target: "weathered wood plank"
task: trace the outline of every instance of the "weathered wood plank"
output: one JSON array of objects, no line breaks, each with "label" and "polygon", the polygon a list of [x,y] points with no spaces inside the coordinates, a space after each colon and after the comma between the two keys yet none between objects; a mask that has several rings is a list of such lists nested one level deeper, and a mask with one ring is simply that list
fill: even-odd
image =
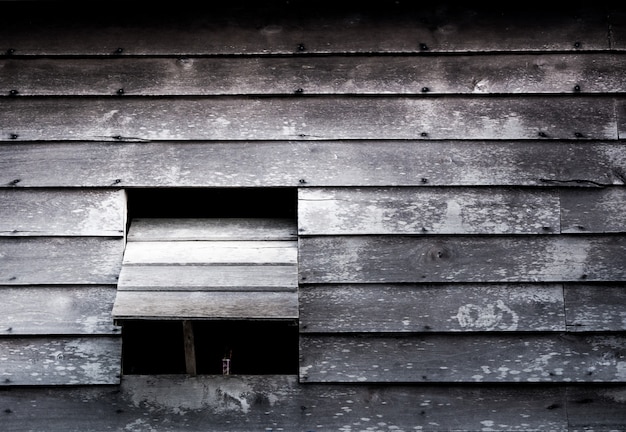
[{"label": "weathered wood plank", "polygon": [[175,187],[196,186],[200,187],[349,186],[531,185],[568,186],[589,186],[595,183],[623,185],[626,162],[626,147],[619,143],[599,142],[554,142],[530,141],[522,143],[483,141],[390,141],[360,142],[190,142],[183,145],[172,143],[28,143],[0,144],[0,186],[5,187],[104,186],[125,187],[170,186]]},{"label": "weathered wood plank", "polygon": [[210,241],[238,240],[263,241],[281,241],[297,239],[297,223],[294,219],[273,218],[143,218],[134,218],[128,232],[128,242],[147,241],[187,241],[191,240]]},{"label": "weathered wood plank", "polygon": [[39,286],[35,287],[0,287],[0,334],[6,335],[93,334],[116,334],[120,329],[113,325],[111,310],[115,298],[116,290],[114,286],[69,286],[65,287],[51,286]]},{"label": "weathered wood plank", "polygon": [[626,331],[626,311],[624,307],[626,303],[626,288],[623,284],[613,285],[575,285],[567,284],[564,293],[565,303],[566,323],[570,331]]},{"label": "weathered wood plank", "polygon": [[22,96],[87,96],[117,95],[121,88],[124,95],[174,96],[179,95],[235,95],[250,94],[259,95],[292,94],[299,89],[305,94],[417,94],[426,92],[430,94],[511,93],[572,93],[577,85],[579,93],[619,93],[626,85],[626,80],[620,71],[626,69],[626,60],[611,53],[575,54],[541,54],[523,55],[456,55],[440,56],[298,57],[174,58],[11,58],[0,59],[0,81],[4,86],[0,93],[7,95],[14,89]]},{"label": "weathered wood plank", "polygon": [[623,51],[626,50],[626,11],[624,8],[617,5],[612,5],[609,7],[608,20],[611,26],[610,39],[610,45],[613,50]]},{"label": "weathered wood plank", "polygon": [[249,266],[243,265],[214,265],[209,266],[199,265],[148,265],[146,266],[123,266],[119,277],[118,290],[135,291],[158,291],[162,290],[179,291],[295,291],[297,286],[297,266],[293,265]]},{"label": "weathered wood plank", "polygon": [[299,291],[300,311],[300,332],[305,333],[364,332],[478,332],[493,331],[515,332],[532,331],[565,331],[563,289],[561,285],[516,285],[326,285],[302,286]]},{"label": "weathered wood plank", "polygon": [[260,320],[267,319],[293,319],[298,318],[298,296],[296,292],[245,292],[223,291],[208,292],[160,291],[118,291],[112,313],[115,319],[227,319],[240,318]]},{"label": "weathered wood plank", "polygon": [[118,9],[101,10],[96,17],[90,11],[58,5],[54,8],[41,5],[33,8],[19,2],[2,5],[5,15],[14,18],[0,29],[0,38],[13,55],[173,55],[328,53],[345,52],[354,53],[389,52],[492,51],[589,50],[608,49],[608,24],[603,9],[585,4],[564,8],[543,4],[539,15],[535,9],[511,4],[487,7],[474,4],[425,5],[412,2],[390,3],[385,1],[361,3],[356,7],[334,3],[318,4],[314,9],[308,2],[283,2],[218,6],[212,4],[201,7],[172,9],[126,10],[121,15]]},{"label": "weathered wood plank", "polygon": [[626,232],[626,213],[624,209],[626,205],[626,188],[606,188],[604,189],[564,189],[560,191],[562,231],[568,233],[601,232],[608,233],[619,233]]},{"label": "weathered wood plank", "polygon": [[534,334],[529,336],[517,335],[484,335],[480,334],[462,335],[458,334],[418,336],[322,336],[300,335],[300,378],[308,382],[483,382],[487,383],[504,382],[623,382],[625,378],[626,340],[623,335],[575,335]]},{"label": "weathered wood plank", "polygon": [[240,264],[259,265],[284,265],[297,263],[297,242],[275,241],[195,241],[150,242],[146,241],[138,242],[129,242],[126,246],[124,256],[123,265],[170,264],[193,264],[216,265]]},{"label": "weathered wood plank", "polygon": [[603,432],[626,430],[626,408],[624,405],[626,401],[626,390],[621,386],[592,387],[580,385],[568,386],[566,394],[567,398],[569,431],[573,432],[594,431]]},{"label": "weathered wood plank", "polygon": [[121,363],[121,337],[111,337],[72,338],[66,337],[25,338],[0,338],[0,386],[29,385],[43,385],[116,384],[120,383]]},{"label": "weathered wood plank", "polygon": [[348,236],[304,237],[300,239],[300,281],[304,283],[340,283],[449,282],[550,282],[573,281],[618,281],[626,279],[626,270],[623,265],[626,260],[626,236],[557,236],[397,236]]},{"label": "weathered wood plank", "polygon": [[116,284],[122,261],[124,242],[123,238],[91,237],[5,237],[0,239],[0,285],[68,284]]},{"label": "weathered wood plank", "polygon": [[125,229],[126,198],[122,190],[45,190],[5,189],[0,191],[0,236],[123,236]]},{"label": "weathered wood plank", "polygon": [[212,140],[343,139],[417,139],[424,134],[433,139],[536,139],[541,131],[547,139],[573,139],[579,135],[584,139],[617,139],[617,122],[613,98],[598,98],[579,96],[556,96],[544,98],[539,105],[536,98],[529,96],[505,97],[488,97],[480,96],[447,98],[384,96],[321,96],[317,97],[273,97],[252,99],[243,97],[212,97],[187,99],[126,97],[120,98],[0,98],[0,123],[4,128],[3,141],[15,136],[22,140],[95,140],[112,139],[119,136],[142,140]]},{"label": "weathered wood plank", "polygon": [[543,234],[560,232],[560,213],[558,192],[554,190],[507,189],[485,188],[476,189],[426,188],[322,188],[311,188],[298,190],[298,213],[299,231],[301,235],[344,234]]},{"label": "weathered wood plank", "polygon": [[[3,426],[7,432],[44,429],[50,432],[92,432],[106,430],[144,431],[151,427],[160,431],[203,432],[207,430],[222,432],[237,430],[337,431],[342,429],[380,431],[387,430],[421,430],[436,431],[481,430],[488,428],[494,431],[567,431],[567,404],[569,387],[559,386],[551,387],[526,385],[486,387],[471,385],[458,386],[408,385],[381,386],[362,384],[357,385],[299,384],[295,376],[200,376],[192,378],[181,376],[125,376],[120,386],[113,391],[105,387],[18,388],[0,392],[0,408],[4,411]],[[597,386],[584,386],[588,393],[606,395],[607,404],[602,406],[603,417],[618,430],[624,422],[623,386],[607,389]],[[573,419],[581,417],[573,414]]]}]

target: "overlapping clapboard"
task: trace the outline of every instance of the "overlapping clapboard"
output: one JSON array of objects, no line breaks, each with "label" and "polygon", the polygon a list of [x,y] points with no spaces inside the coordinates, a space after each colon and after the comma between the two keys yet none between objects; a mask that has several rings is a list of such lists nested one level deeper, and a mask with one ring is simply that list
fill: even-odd
[{"label": "overlapping clapboard", "polygon": [[148,219],[133,219],[130,227],[113,313],[114,319],[289,319],[298,317],[297,280],[297,238],[295,221],[284,219],[246,219],[236,218],[214,219]]}]

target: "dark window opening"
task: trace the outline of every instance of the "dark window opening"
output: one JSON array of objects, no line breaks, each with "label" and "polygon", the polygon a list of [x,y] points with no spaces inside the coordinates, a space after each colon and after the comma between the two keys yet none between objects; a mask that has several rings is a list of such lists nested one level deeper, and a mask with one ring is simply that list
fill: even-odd
[{"label": "dark window opening", "polygon": [[129,221],[135,218],[230,218],[285,218],[296,219],[297,211],[297,190],[293,188],[173,188],[164,189],[143,188],[127,189],[128,199],[128,216]]},{"label": "dark window opening", "polygon": [[[224,374],[243,375],[298,374],[298,327],[294,321],[238,321],[194,321],[193,326],[196,368],[196,374],[220,375]],[[182,321],[146,321],[133,320],[123,322],[123,374],[187,374],[183,325]]]},{"label": "dark window opening", "polygon": [[[124,374],[232,374],[243,375],[298,374],[297,263],[290,253],[297,252],[296,242],[297,188],[138,188],[127,190],[130,234],[114,307],[114,316],[122,328],[122,365]],[[251,308],[246,292],[254,292],[264,306],[264,297],[258,293],[285,294],[272,297],[268,308]],[[274,249],[273,253],[250,255],[250,250],[263,250],[264,242],[286,243],[284,247],[267,246]],[[170,242],[174,251],[185,245],[185,253],[170,255],[165,242]],[[145,237],[146,233],[154,233],[155,228],[168,227],[166,233]],[[187,307],[187,297],[198,306],[206,302],[207,307]],[[229,274],[231,268],[244,276],[231,278]],[[234,294],[225,296],[211,296],[212,292]],[[194,277],[189,278],[179,272],[181,268]],[[233,237],[223,237],[232,230]],[[274,308],[277,297],[281,299]]]}]

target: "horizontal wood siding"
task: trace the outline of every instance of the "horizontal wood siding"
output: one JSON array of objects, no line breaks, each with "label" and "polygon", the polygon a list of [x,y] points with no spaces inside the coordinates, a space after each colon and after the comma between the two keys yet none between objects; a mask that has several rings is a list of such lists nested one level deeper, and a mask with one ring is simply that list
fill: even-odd
[{"label": "horizontal wood siding", "polygon": [[177,143],[171,142],[134,143],[130,142],[24,143],[0,143],[0,185],[7,187],[187,187],[260,187],[359,186],[572,186],[625,185],[626,147],[616,141],[527,141],[430,141],[425,139],[414,141],[378,140],[331,142],[292,141],[194,142]]},{"label": "horizontal wood siding", "polygon": [[[162,430],[167,431],[234,430],[613,431],[626,429],[626,319],[624,315],[626,264],[626,89],[626,7],[614,4],[428,4],[407,1],[329,2],[236,0],[191,7],[154,4],[149,8],[88,7],[75,4],[3,2],[0,34],[0,385],[13,388],[0,391],[0,422],[6,430]],[[299,376],[120,376],[121,337],[113,319],[238,319],[245,315],[252,320],[299,319],[300,369]],[[175,194],[178,188],[298,188],[297,221],[279,220],[260,225],[232,217],[226,230],[221,221],[136,218],[128,225],[134,189],[151,188],[152,207],[169,205],[157,192]]]},{"label": "horizontal wood siding", "polygon": [[121,89],[124,95],[162,96],[235,95],[250,94],[259,95],[292,94],[296,92],[304,94],[477,94],[573,94],[576,86],[584,86],[584,93],[619,93],[624,87],[626,80],[620,72],[626,65],[624,58],[611,52],[594,53],[562,54],[543,53],[493,56],[489,55],[408,56],[301,57],[296,64],[291,58],[259,57],[215,58],[195,57],[161,58],[148,57],[140,58],[87,58],[78,63],[74,59],[60,58],[25,58],[21,57],[0,59],[0,78],[6,94],[12,89],[18,91],[20,96],[105,96],[118,95]]},{"label": "horizontal wood siding", "polygon": [[119,332],[119,328],[114,326],[111,316],[111,310],[115,296],[115,287],[107,285],[97,286],[6,286],[0,287],[0,294],[3,300],[0,304],[0,335],[30,335],[67,334],[71,335],[84,334],[114,334]]},{"label": "horizontal wood siding", "polygon": [[49,141],[68,140],[72,141],[113,139],[119,136],[136,140],[210,140],[361,139],[414,139],[423,135],[433,139],[454,139],[460,136],[469,139],[536,139],[540,132],[553,139],[616,139],[619,131],[624,136],[624,102],[619,98],[598,99],[586,96],[564,96],[545,98],[538,105],[535,97],[519,96],[514,98],[477,96],[448,98],[385,96],[363,96],[272,97],[251,99],[246,97],[212,98],[137,98],[133,97],[86,99],[60,98],[0,98],[0,121],[7,130],[2,139]]},{"label": "horizontal wood siding", "polygon": [[25,385],[49,385],[116,384],[120,383],[121,365],[120,361],[121,351],[121,339],[117,337],[41,337],[37,338],[0,338],[0,351],[3,355],[0,359],[0,386]]}]

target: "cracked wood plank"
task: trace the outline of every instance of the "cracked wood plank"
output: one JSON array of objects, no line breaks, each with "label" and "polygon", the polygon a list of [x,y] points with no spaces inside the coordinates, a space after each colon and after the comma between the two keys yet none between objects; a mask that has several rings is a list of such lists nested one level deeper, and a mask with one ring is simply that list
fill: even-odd
[{"label": "cracked wood plank", "polygon": [[557,142],[529,141],[524,143],[483,141],[387,141],[343,142],[282,141],[278,142],[188,142],[182,145],[173,142],[139,143],[0,143],[0,185],[5,188],[24,187],[97,187],[220,187],[289,186],[294,187],[333,186],[567,186],[624,185],[624,177],[621,173],[626,165],[626,149],[622,144],[606,142]]}]

